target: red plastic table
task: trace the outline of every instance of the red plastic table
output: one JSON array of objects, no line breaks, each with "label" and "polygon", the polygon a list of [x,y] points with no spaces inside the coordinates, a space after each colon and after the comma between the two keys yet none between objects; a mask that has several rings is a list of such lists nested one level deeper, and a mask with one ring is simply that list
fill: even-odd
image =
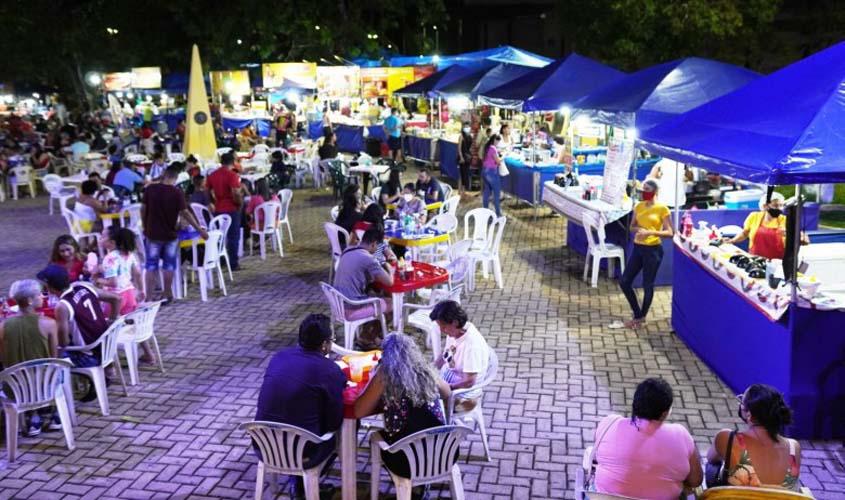
[{"label": "red plastic table", "polygon": [[447,283],[449,278],[448,272],[446,269],[423,262],[413,262],[413,271],[408,273],[405,279],[402,279],[399,269],[394,273],[394,285],[387,287],[376,283],[375,287],[392,294],[392,298],[393,318],[394,330],[398,332],[403,332],[403,316],[402,311],[405,293],[424,288],[430,288],[440,284]]}]

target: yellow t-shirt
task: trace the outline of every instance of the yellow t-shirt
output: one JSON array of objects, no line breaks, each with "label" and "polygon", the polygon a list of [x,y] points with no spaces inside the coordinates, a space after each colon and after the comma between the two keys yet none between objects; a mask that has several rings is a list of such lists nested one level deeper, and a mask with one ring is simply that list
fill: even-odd
[{"label": "yellow t-shirt", "polygon": [[[665,205],[656,202],[650,206],[645,202],[639,202],[634,208],[634,219],[637,226],[645,230],[658,231],[662,229],[663,225],[663,220],[670,215],[669,208]],[[655,246],[661,244],[661,237],[652,235],[641,238],[635,238],[635,243],[647,246]]]},{"label": "yellow t-shirt", "polygon": [[[754,253],[753,248],[754,240],[757,230],[764,221],[765,211],[757,211],[748,215],[744,223],[744,231],[748,232],[749,246],[749,252]],[[770,228],[786,228],[786,216],[781,214],[778,218],[765,222],[765,227]]]}]

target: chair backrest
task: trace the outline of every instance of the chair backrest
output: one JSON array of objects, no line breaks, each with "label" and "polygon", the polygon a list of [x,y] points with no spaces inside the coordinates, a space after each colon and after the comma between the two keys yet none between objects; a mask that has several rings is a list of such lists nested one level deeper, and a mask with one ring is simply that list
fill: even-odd
[{"label": "chair backrest", "polygon": [[209,209],[205,206],[199,203],[190,203],[190,207],[198,221],[201,225],[208,223],[208,221],[212,220],[212,215]]},{"label": "chair backrest", "polygon": [[492,255],[498,255],[505,225],[507,219],[505,215],[494,220],[493,224],[491,225],[489,237],[486,248],[490,253]]},{"label": "chair backrest", "polygon": [[64,395],[63,391],[59,389],[70,374],[71,363],[68,359],[46,358],[22,362],[14,365],[0,372],[0,387],[5,385],[13,395],[15,408],[25,411],[45,406],[55,399],[57,395]]},{"label": "chair backrest", "polygon": [[134,203],[129,205],[126,209],[126,211],[129,215],[129,223],[128,228],[134,231],[139,232],[142,228],[143,223],[142,220],[142,203]]},{"label": "chair backrest", "polygon": [[61,212],[67,224],[69,233],[77,240],[83,233],[81,225],[80,219],[76,213],[66,207],[61,207]]},{"label": "chair backrest", "polygon": [[278,191],[278,195],[279,201],[281,205],[281,211],[279,215],[279,221],[287,221],[288,217],[289,208],[292,200],[293,195],[293,191],[290,189],[283,189]]},{"label": "chair backrest", "polygon": [[246,431],[258,449],[259,460],[273,471],[288,474],[301,474],[305,470],[304,459],[305,444],[310,443],[321,443],[329,439],[331,435],[319,436],[304,429],[291,425],[274,422],[258,421],[252,421],[239,425],[239,429]]},{"label": "chair backrest", "polygon": [[[487,242],[489,235],[489,226],[496,218],[496,213],[492,210],[484,208],[475,208],[466,213],[464,219],[464,238],[473,240]],[[472,232],[470,237],[470,221],[472,221]]]},{"label": "chair backrest", "polygon": [[[452,286],[452,289],[455,289],[455,285],[466,283],[470,275],[469,273],[471,269],[471,258],[467,255],[463,255],[449,261],[451,262],[445,266],[449,274],[449,281]],[[459,298],[454,300],[460,302]]]},{"label": "chair backrest", "polygon": [[15,178],[15,184],[26,184],[30,183],[33,179],[33,170],[31,166],[18,166],[12,168],[11,171]]},{"label": "chair backrest", "polygon": [[461,289],[456,289],[450,290],[434,289],[429,297],[429,306],[433,306],[440,302],[451,300],[460,303]]},{"label": "chair backrest", "polygon": [[446,213],[442,213],[434,217],[426,223],[426,227],[438,230],[446,233],[450,233],[456,230],[458,225],[458,221],[457,218],[450,214]]},{"label": "chair backrest", "polygon": [[256,152],[252,157],[249,163],[258,166],[266,165],[269,161],[270,157],[269,153],[265,152]]},{"label": "chair backrest", "polygon": [[448,258],[450,262],[462,257],[468,256],[472,246],[472,240],[465,239],[454,243],[451,245],[447,253]]},{"label": "chair backrest", "polygon": [[252,149],[252,153],[257,154],[269,154],[270,152],[270,147],[265,144],[256,144]]},{"label": "chair backrest", "polygon": [[231,216],[225,214],[221,214],[216,216],[212,218],[208,224],[208,230],[214,230],[219,231],[224,235],[228,233],[229,228],[231,225]]},{"label": "chair backrest", "polygon": [[371,197],[374,203],[379,203],[382,189],[382,186],[376,186],[372,188],[371,193]]},{"label": "chair backrest", "polygon": [[115,359],[118,346],[118,337],[122,329],[126,326],[124,318],[120,317],[112,323],[104,333],[94,342],[85,346],[82,346],[84,351],[90,351],[99,346],[101,349],[101,366],[105,368],[112,364]]},{"label": "chair backrest", "polygon": [[184,162],[186,158],[184,154],[182,153],[170,153],[168,156],[168,161],[173,162]]},{"label": "chair backrest", "polygon": [[454,464],[457,458],[460,442],[472,431],[468,428],[457,424],[430,428],[412,434],[396,442],[385,450],[392,453],[403,452],[408,459],[410,475],[410,479],[414,482],[431,482],[449,479]]},{"label": "chair backrest", "polygon": [[232,147],[220,147],[222,148],[217,148],[216,153],[218,157],[218,158],[224,154],[232,151]]},{"label": "chair backrest", "polygon": [[333,257],[339,258],[343,250],[340,243],[339,235],[343,235],[346,239],[344,241],[348,243],[350,241],[348,232],[343,228],[331,222],[324,223],[324,227],[330,243]]},{"label": "chair backrest", "polygon": [[345,320],[345,309],[344,296],[332,286],[324,282],[320,282],[320,286],[328,302],[332,317],[333,320],[341,322]]},{"label": "chair backrest", "polygon": [[475,383],[472,388],[482,388],[493,382],[496,378],[498,370],[499,362],[497,354],[493,348],[488,346],[488,367],[486,373],[479,379]]},{"label": "chair backrest", "polygon": [[596,249],[602,253],[607,251],[605,241],[606,237],[603,217],[586,211],[582,213],[582,224],[587,238],[588,248],[591,250]]},{"label": "chair backrest", "polygon": [[442,182],[440,184],[443,191],[443,201],[448,200],[452,197],[453,188],[449,185]]},{"label": "chair backrest", "polygon": [[149,158],[145,155],[143,154],[139,154],[135,153],[137,154],[129,154],[126,156],[126,160],[133,164],[146,162]]},{"label": "chair backrest", "polygon": [[458,209],[460,202],[460,196],[454,195],[455,196],[445,197],[446,200],[444,204],[444,208],[443,212],[453,215],[457,218],[458,214]]},{"label": "chair backrest", "polygon": [[[723,486],[719,487],[707,488],[704,493],[700,498],[703,500],[789,500],[810,499],[814,497],[802,493],[786,490],[772,488],[756,487]],[[590,499],[594,495],[590,492]]]},{"label": "chair backrest", "polygon": [[262,227],[256,229],[265,232],[272,232],[277,226],[282,208],[281,203],[273,201],[268,201],[259,205],[255,210],[255,215],[257,222],[259,219],[262,223]]},{"label": "chair backrest", "polygon": [[330,210],[330,217],[332,221],[336,221],[337,218],[339,214],[340,207],[336,205],[337,206],[333,206]]},{"label": "chair backrest", "polygon": [[44,187],[46,191],[52,195],[59,195],[64,186],[62,180],[60,176],[55,174],[47,174],[42,178],[42,182]]},{"label": "chair backrest", "polygon": [[136,310],[126,315],[126,320],[132,320],[134,332],[133,339],[137,342],[144,341],[152,337],[154,330],[154,322],[161,305],[161,301],[157,301],[139,306]]},{"label": "chair backrest", "polygon": [[208,237],[205,241],[205,245],[202,268],[207,269],[212,269],[218,266],[219,264],[221,241],[224,240],[224,236],[222,232],[213,230],[208,232]]}]

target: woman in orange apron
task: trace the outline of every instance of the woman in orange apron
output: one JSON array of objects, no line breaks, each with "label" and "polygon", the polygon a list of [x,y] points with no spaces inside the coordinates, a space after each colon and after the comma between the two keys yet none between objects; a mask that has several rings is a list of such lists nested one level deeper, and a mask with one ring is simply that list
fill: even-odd
[{"label": "woman in orange apron", "polygon": [[[783,214],[784,198],[780,193],[773,192],[769,201],[765,195],[760,200],[760,211],[749,214],[745,221],[743,231],[732,238],[726,239],[727,243],[735,244],[749,239],[749,253],[769,259],[783,259],[785,252],[786,218]],[[808,243],[806,236],[802,234],[802,244]]]}]

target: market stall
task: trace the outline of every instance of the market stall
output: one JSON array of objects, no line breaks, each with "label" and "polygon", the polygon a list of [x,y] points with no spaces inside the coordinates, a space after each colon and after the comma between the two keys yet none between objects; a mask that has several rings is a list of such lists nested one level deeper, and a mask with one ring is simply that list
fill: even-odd
[{"label": "market stall", "polygon": [[[714,248],[700,231],[685,231],[674,240],[672,325],[677,335],[737,393],[753,383],[767,383],[781,390],[795,415],[788,435],[800,438],[845,438],[845,293],[845,244],[815,242],[799,248],[794,215],[788,222],[784,261],[756,258],[731,245]],[[738,178],[773,186],[845,182],[845,146],[839,132],[845,128],[845,103],[838,97],[845,82],[845,44],[840,43],[643,133],[640,145],[663,156]],[[807,265],[798,270],[798,287],[777,278],[779,272],[793,276],[800,261]],[[800,214],[802,207],[800,199],[788,212]]]}]

